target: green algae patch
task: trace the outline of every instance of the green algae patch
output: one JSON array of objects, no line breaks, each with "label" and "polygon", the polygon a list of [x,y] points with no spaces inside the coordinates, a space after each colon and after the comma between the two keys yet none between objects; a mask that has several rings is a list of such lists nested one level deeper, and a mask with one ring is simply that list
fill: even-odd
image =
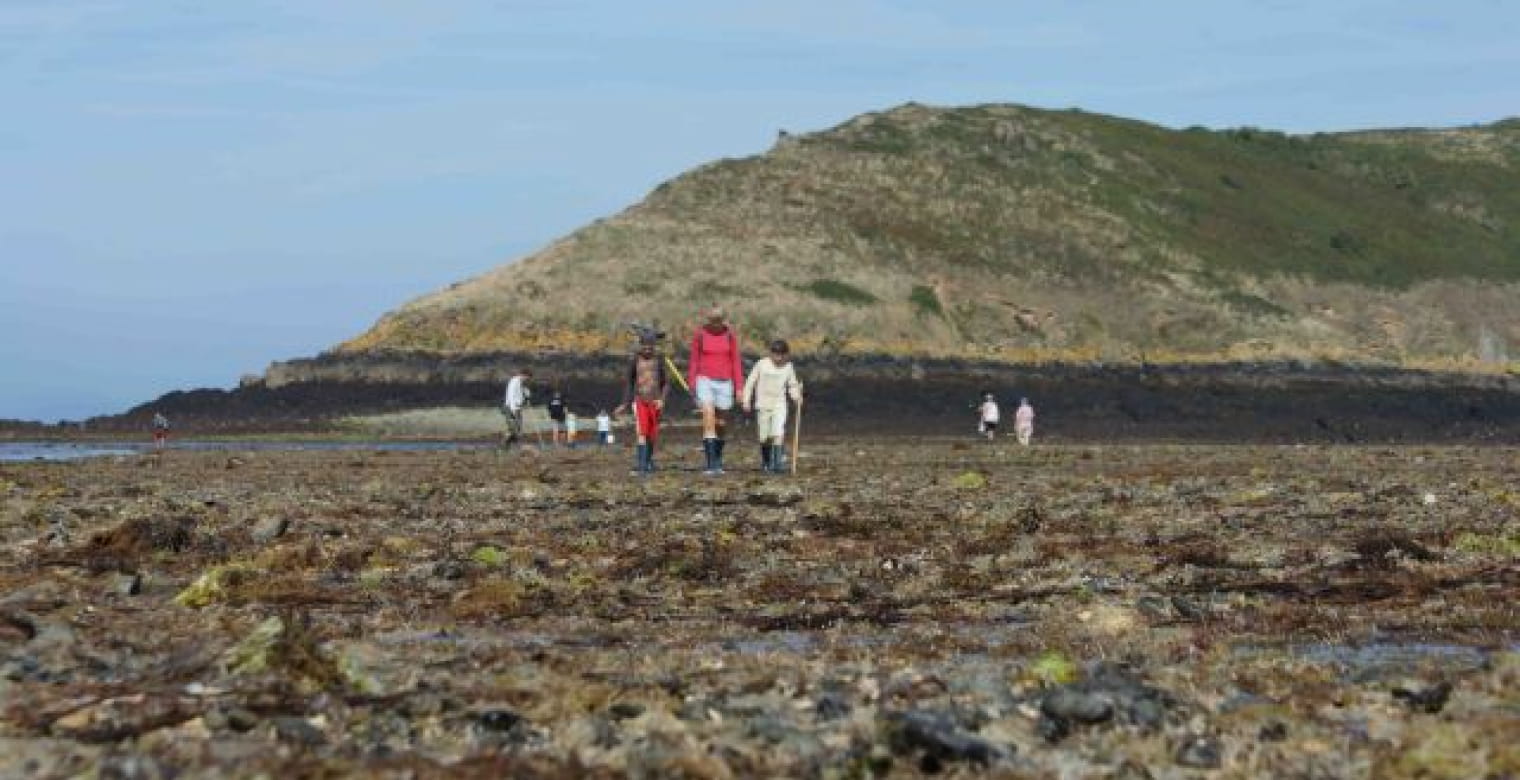
[{"label": "green algae patch", "polygon": [[175,596],[174,603],[191,608],[200,608],[228,600],[232,588],[258,574],[258,569],[242,564],[230,563],[212,567],[201,574],[197,579]]},{"label": "green algae patch", "polygon": [[485,545],[476,548],[471,554],[471,559],[476,562],[485,566],[494,567],[501,566],[506,560],[505,556],[499,548],[489,545]]},{"label": "green algae patch", "polygon": [[241,641],[223,655],[222,665],[230,673],[236,675],[278,674],[294,682],[301,691],[311,692],[337,687],[348,679],[335,661],[321,649],[301,620],[272,615],[260,623]]},{"label": "green algae patch", "polygon": [[957,476],[952,480],[952,484],[955,488],[963,490],[980,490],[987,487],[988,481],[986,475],[978,471],[968,471]]},{"label": "green algae patch", "polygon": [[1393,762],[1391,775],[1396,777],[1427,778],[1434,780],[1460,780],[1485,777],[1488,763],[1483,752],[1474,750],[1473,733],[1467,727],[1456,724],[1435,724],[1418,732],[1414,742]]},{"label": "green algae patch", "polygon": [[1459,535],[1453,541],[1451,547],[1458,551],[1477,554],[1515,558],[1520,557],[1520,534],[1503,533],[1499,534],[1479,534],[1468,532]]},{"label": "green algae patch", "polygon": [[1079,671],[1077,665],[1065,655],[1057,651],[1049,651],[1040,655],[1028,669],[1029,676],[1046,684],[1053,685],[1064,684],[1073,682],[1079,677]]}]

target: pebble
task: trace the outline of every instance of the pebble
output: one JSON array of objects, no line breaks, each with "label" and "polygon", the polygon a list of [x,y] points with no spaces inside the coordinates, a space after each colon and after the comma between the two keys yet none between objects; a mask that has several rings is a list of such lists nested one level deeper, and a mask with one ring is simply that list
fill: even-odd
[{"label": "pebble", "polygon": [[523,721],[522,716],[512,710],[503,708],[482,710],[476,714],[475,718],[480,727],[486,730],[502,732],[509,731]]},{"label": "pebble", "polygon": [[1222,749],[1218,741],[1212,738],[1203,736],[1192,736],[1185,739],[1179,746],[1174,757],[1177,764],[1188,767],[1210,769],[1219,768],[1222,764]]},{"label": "pebble", "polygon": [[1041,704],[1041,713],[1052,719],[1088,724],[1105,722],[1113,717],[1114,711],[1112,702],[1105,696],[1064,688],[1060,688],[1046,695]]},{"label": "pebble", "polygon": [[616,720],[625,720],[635,718],[643,714],[646,711],[644,705],[634,702],[621,701],[613,704],[608,708],[608,714]]},{"label": "pebble", "polygon": [[1392,690],[1392,697],[1414,711],[1429,714],[1439,713],[1445,706],[1454,686],[1448,681],[1442,681],[1430,686],[1418,681],[1408,681],[1395,686]]},{"label": "pebble", "polygon": [[814,708],[815,714],[818,720],[823,721],[837,720],[848,716],[852,709],[850,703],[846,697],[836,692],[828,692],[821,695],[816,702]]},{"label": "pebble", "polygon": [[261,544],[267,544],[280,537],[288,530],[289,522],[287,518],[281,517],[271,517],[260,520],[251,531],[252,540]]},{"label": "pebble", "polygon": [[141,594],[143,582],[142,575],[135,574],[121,574],[113,578],[110,589],[111,593],[122,596],[135,596]]},{"label": "pebble", "polygon": [[272,719],[271,723],[276,737],[282,741],[290,742],[308,746],[315,746],[323,744],[327,741],[325,734],[305,718],[290,716],[280,716]]},{"label": "pebble", "polygon": [[889,741],[895,752],[905,754],[922,751],[925,762],[920,765],[927,771],[933,771],[941,761],[966,761],[977,764],[986,765],[1008,757],[1013,750],[993,744],[987,740],[964,731],[949,717],[939,713],[923,711],[911,711],[903,713],[893,713],[887,716],[890,732]]}]

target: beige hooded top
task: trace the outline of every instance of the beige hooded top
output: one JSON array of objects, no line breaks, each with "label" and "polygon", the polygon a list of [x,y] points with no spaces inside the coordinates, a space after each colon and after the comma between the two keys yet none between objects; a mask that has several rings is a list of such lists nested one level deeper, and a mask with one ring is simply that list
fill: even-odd
[{"label": "beige hooded top", "polygon": [[757,409],[773,409],[783,406],[788,395],[793,401],[799,401],[801,397],[801,384],[796,375],[793,364],[789,362],[784,366],[777,366],[768,356],[756,363],[750,372],[744,386],[741,398],[747,400],[753,399],[753,407]]}]

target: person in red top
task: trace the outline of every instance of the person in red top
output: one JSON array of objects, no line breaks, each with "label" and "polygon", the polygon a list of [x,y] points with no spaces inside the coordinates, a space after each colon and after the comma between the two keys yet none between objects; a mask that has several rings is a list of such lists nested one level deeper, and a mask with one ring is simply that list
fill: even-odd
[{"label": "person in red top", "polygon": [[736,384],[744,378],[737,335],[729,325],[721,308],[714,306],[704,313],[705,324],[695,332],[691,346],[688,370],[688,384],[692,389],[702,416],[704,453],[706,458],[705,475],[723,474],[724,414],[734,406]]}]

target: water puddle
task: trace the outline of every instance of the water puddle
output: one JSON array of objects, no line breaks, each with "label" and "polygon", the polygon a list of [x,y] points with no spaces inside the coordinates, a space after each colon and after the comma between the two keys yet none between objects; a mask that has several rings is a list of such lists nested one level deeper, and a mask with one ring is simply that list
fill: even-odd
[{"label": "water puddle", "polygon": [[129,446],[62,443],[4,442],[0,444],[0,462],[17,462],[38,461],[57,462],[109,456],[125,456],[135,454],[138,450]]},{"label": "water puddle", "polygon": [[1293,644],[1280,646],[1250,645],[1236,648],[1236,654],[1245,657],[1282,654],[1334,667],[1348,680],[1365,681],[1414,674],[1431,670],[1458,674],[1482,670],[1496,653],[1520,651],[1520,645],[1510,645],[1496,648],[1433,642],[1403,642],[1381,641],[1358,644],[1316,643]]},{"label": "water puddle", "polygon": [[[175,442],[167,447],[167,451],[212,452],[279,452],[292,451],[331,452],[357,451],[436,452],[470,451],[490,449],[496,445],[483,442],[428,441],[424,442],[396,441],[270,441],[248,440],[224,441],[192,441]],[[37,461],[58,462],[100,457],[137,455],[152,451],[151,444],[123,443],[13,442],[0,443],[0,462],[20,462]]]}]

